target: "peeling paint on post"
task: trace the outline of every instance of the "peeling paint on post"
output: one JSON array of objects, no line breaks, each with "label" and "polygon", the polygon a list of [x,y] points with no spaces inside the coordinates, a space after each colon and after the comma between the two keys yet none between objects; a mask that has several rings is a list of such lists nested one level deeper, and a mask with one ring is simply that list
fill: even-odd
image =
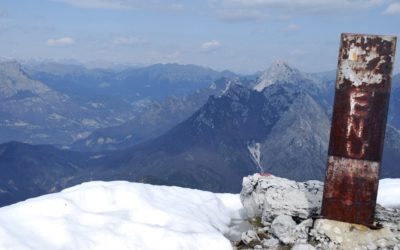
[{"label": "peeling paint on post", "polygon": [[373,225],[380,168],[391,85],[391,76],[395,53],[396,37],[390,36],[363,35],[357,34],[342,34],[341,39],[332,122],[328,154],[328,160],[322,206],[322,216],[328,219],[367,225]]}]

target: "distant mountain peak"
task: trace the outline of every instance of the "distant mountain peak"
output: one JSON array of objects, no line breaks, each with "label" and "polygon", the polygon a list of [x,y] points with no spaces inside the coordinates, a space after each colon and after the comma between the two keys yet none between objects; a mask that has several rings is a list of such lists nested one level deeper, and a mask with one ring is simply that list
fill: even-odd
[{"label": "distant mountain peak", "polygon": [[50,94],[55,95],[48,86],[38,81],[32,80],[25,72],[21,67],[20,63],[13,61],[9,61],[0,63],[0,82],[2,83],[0,87],[0,97],[9,98],[21,92],[30,96],[42,96],[46,94]]},{"label": "distant mountain peak", "polygon": [[295,82],[299,79],[305,78],[305,75],[298,70],[292,67],[286,62],[279,60],[274,62],[264,71],[262,73],[257,82],[258,82],[254,88],[256,90],[260,92],[264,90],[268,86],[280,82]]}]

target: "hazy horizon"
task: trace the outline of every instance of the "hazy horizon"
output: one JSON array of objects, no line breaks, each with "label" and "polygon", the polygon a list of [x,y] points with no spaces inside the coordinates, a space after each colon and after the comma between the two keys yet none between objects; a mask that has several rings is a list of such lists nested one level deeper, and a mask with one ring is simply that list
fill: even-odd
[{"label": "hazy horizon", "polygon": [[[390,35],[400,35],[400,2],[389,0],[362,0],[289,1],[261,0],[257,1],[239,0],[215,0],[201,1],[169,0],[165,1],[151,0],[147,1],[139,0],[15,0],[0,2],[0,54],[2,58],[20,61],[39,60],[49,60],[63,62],[78,62],[87,65],[118,65],[125,64],[141,66],[163,63],[191,64],[208,67],[219,71],[226,70],[247,74],[263,70],[275,60],[283,60],[304,72],[319,72],[336,70],[340,34],[344,32]],[[394,72],[399,73],[399,58],[395,65]]]}]

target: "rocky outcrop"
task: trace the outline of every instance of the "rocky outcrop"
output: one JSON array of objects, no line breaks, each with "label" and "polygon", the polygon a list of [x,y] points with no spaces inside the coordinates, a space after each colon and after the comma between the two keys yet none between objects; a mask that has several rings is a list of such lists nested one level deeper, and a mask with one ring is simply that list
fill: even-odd
[{"label": "rocky outcrop", "polygon": [[376,210],[376,223],[382,225],[382,229],[371,229],[365,226],[329,220],[318,218],[322,201],[323,183],[318,181],[297,182],[271,175],[262,175],[256,174],[244,178],[242,191],[240,195],[242,203],[252,223],[253,228],[242,234],[242,241],[237,244],[239,249],[292,249],[296,250],[327,249],[400,249],[400,209],[387,208],[377,205]]},{"label": "rocky outcrop", "polygon": [[384,228],[377,230],[373,230],[365,226],[336,221],[321,219],[315,221],[312,231],[310,233],[311,237],[318,238],[318,247],[324,249],[363,249],[394,248],[399,243],[394,233],[388,228]]},{"label": "rocky outcrop", "polygon": [[322,197],[323,183],[319,181],[298,182],[278,177],[271,175],[267,176],[255,175],[243,178],[243,187],[240,196],[242,202],[248,213],[249,217],[262,217],[263,221],[267,223],[272,221],[277,215],[288,215],[294,217],[298,217],[302,219],[306,219],[319,214],[320,210]]}]

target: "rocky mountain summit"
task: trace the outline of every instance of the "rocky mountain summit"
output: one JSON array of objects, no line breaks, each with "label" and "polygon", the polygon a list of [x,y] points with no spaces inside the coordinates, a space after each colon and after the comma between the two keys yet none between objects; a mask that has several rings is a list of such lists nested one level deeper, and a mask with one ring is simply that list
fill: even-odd
[{"label": "rocky mountain summit", "polygon": [[319,181],[298,182],[270,175],[266,176],[256,174],[243,178],[243,188],[240,195],[242,203],[247,212],[252,228],[242,234],[240,241],[236,242],[236,249],[301,249],[305,250],[320,249],[400,249],[400,208],[387,208],[377,205],[375,222],[383,226],[383,228],[374,230],[362,225],[346,223],[319,218],[323,189],[323,183]]},{"label": "rocky mountain summit", "polygon": [[283,61],[277,61],[272,64],[264,71],[262,73],[258,80],[256,85],[254,87],[255,90],[261,92],[267,87],[273,84],[280,83],[297,83],[303,81],[312,81],[316,80],[309,75],[300,71],[297,69],[292,67],[287,63]]}]

